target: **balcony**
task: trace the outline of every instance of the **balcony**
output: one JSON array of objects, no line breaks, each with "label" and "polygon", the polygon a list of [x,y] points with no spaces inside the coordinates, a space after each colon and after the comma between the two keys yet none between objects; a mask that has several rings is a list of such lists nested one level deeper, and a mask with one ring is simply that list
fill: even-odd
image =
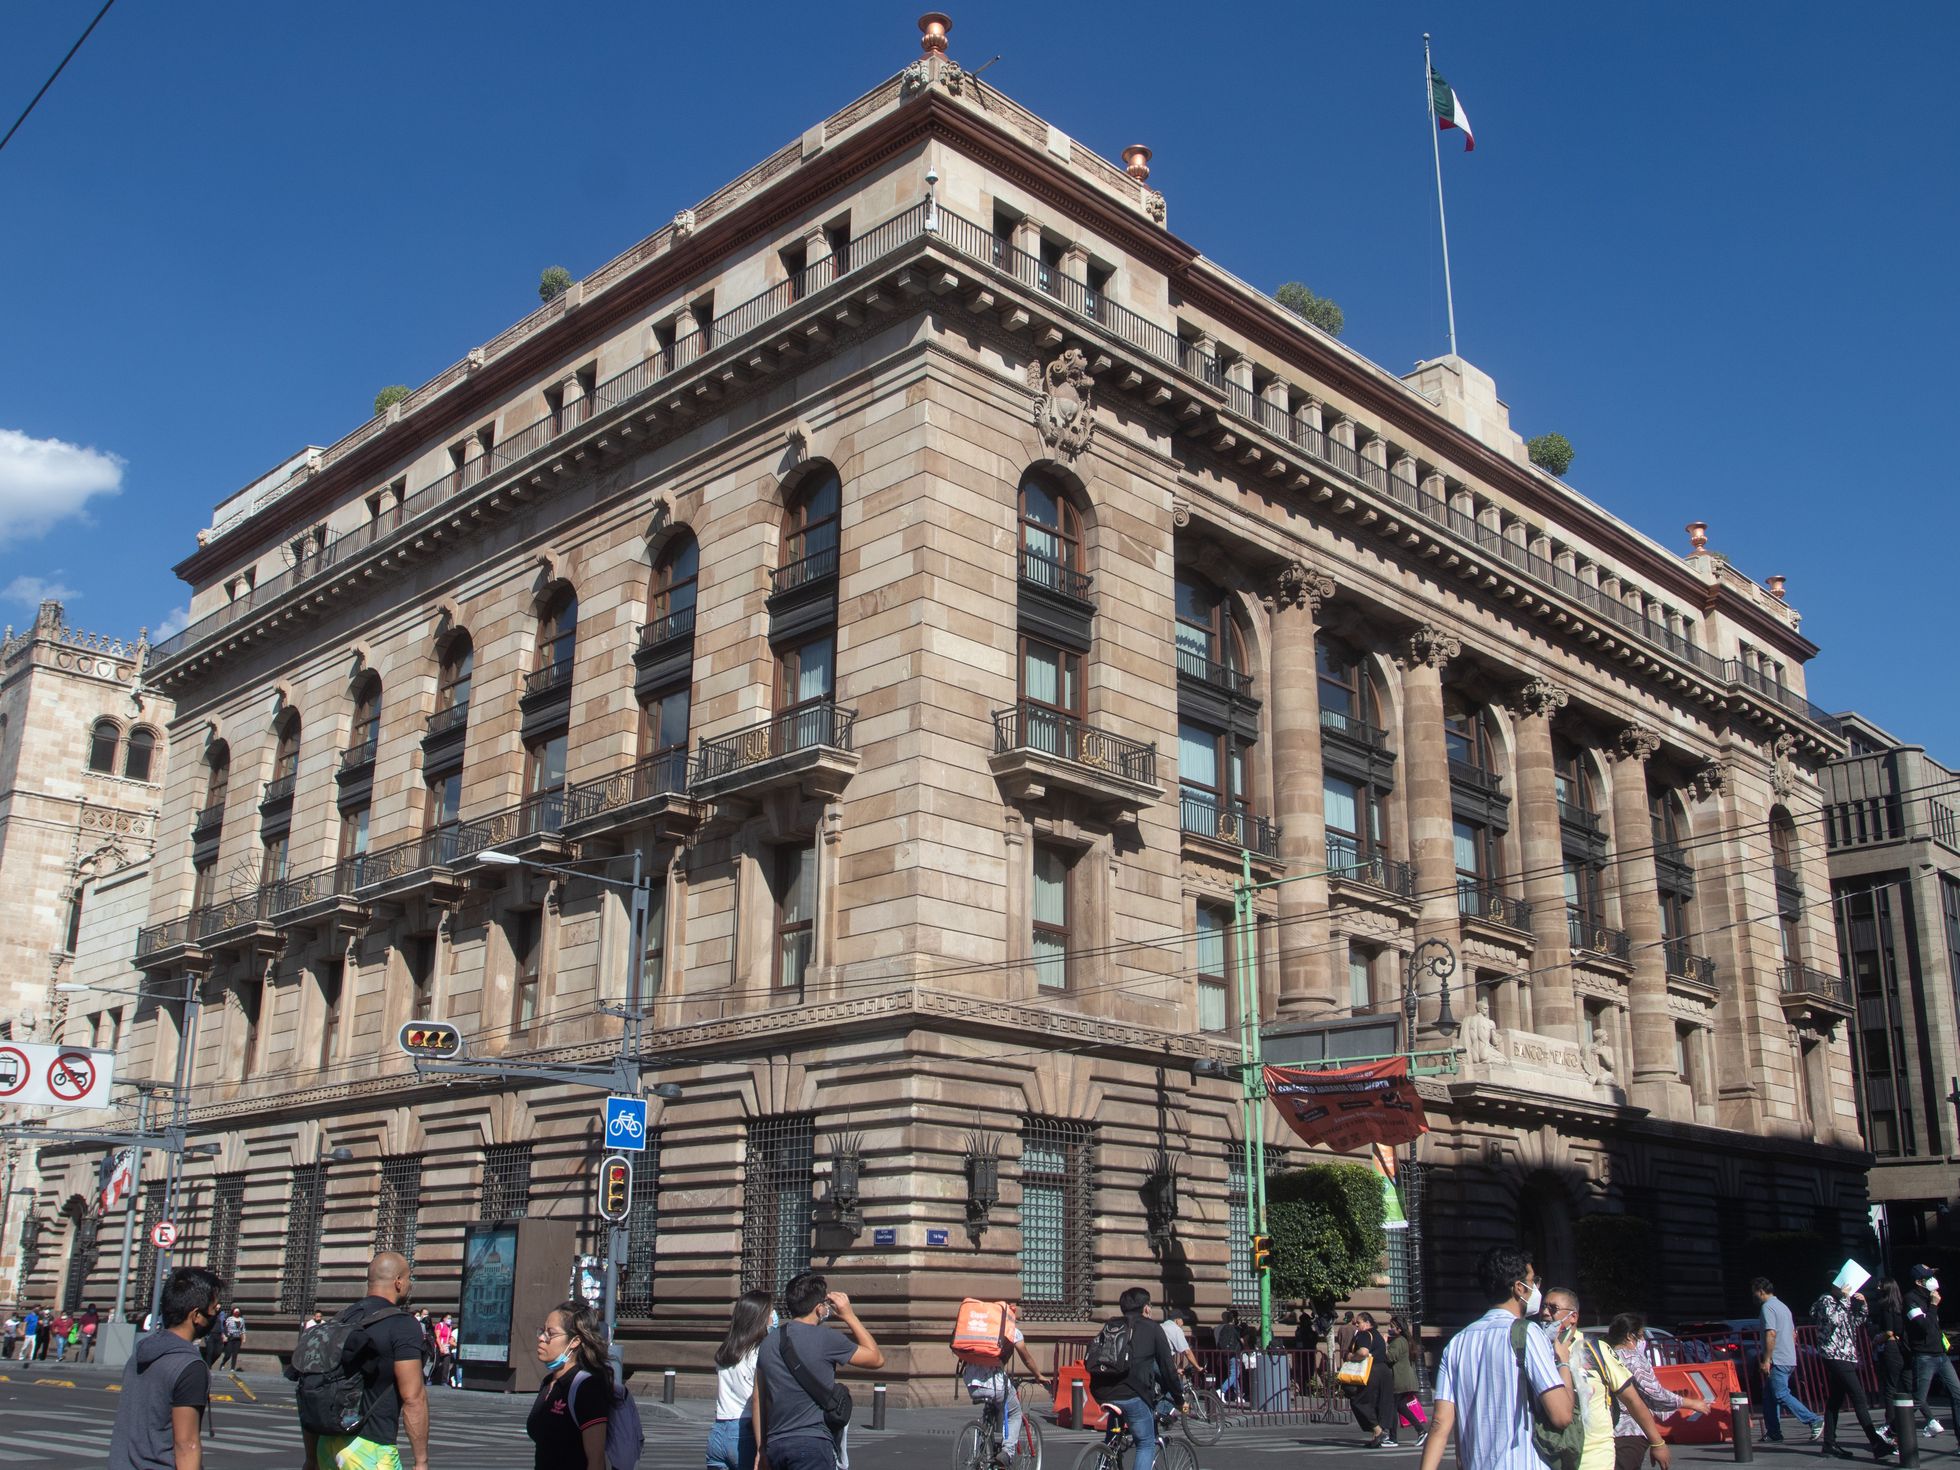
[{"label": "balcony", "polygon": [[342,749],[337,772],[342,775],[351,775],[372,767],[376,760],[378,741],[372,737]]},{"label": "balcony", "polygon": [[1180,644],[1176,650],[1177,671],[1180,678],[1194,681],[1237,699],[1250,698],[1252,686],[1252,677]]},{"label": "balcony", "polygon": [[1624,965],[1630,963],[1631,949],[1630,936],[1624,931],[1609,927],[1576,908],[1568,908],[1568,927],[1571,949],[1575,955],[1604,958]]},{"label": "balcony", "polygon": [[208,958],[201,945],[198,932],[199,914],[193,911],[174,919],[139,929],[135,954],[136,967],[146,972],[162,973],[175,969],[202,970],[208,966]]},{"label": "balcony", "polygon": [[1187,787],[1180,790],[1180,828],[1185,835],[1247,851],[1268,859],[1277,859],[1279,829],[1270,819],[1251,813],[1242,802],[1221,801],[1215,794]]},{"label": "balcony", "polygon": [[569,659],[561,659],[525,675],[522,698],[526,702],[540,702],[556,695],[562,690],[568,690],[573,674],[573,662]]},{"label": "balcony", "polygon": [[283,936],[272,920],[270,909],[271,886],[262,887],[213,903],[193,912],[195,938],[200,948],[209,955],[220,956],[234,953],[262,958],[277,953],[283,946]]},{"label": "balcony", "polygon": [[1452,781],[1495,798],[1502,794],[1503,778],[1471,762],[1451,756],[1448,761],[1449,770]]},{"label": "balcony", "polygon": [[1666,973],[1669,979],[1695,985],[1712,992],[1716,986],[1716,966],[1713,958],[1693,953],[1686,940],[1667,940],[1662,945]]},{"label": "balcony", "polygon": [[1477,921],[1524,933],[1530,933],[1532,906],[1526,901],[1503,892],[1498,885],[1491,881],[1460,878],[1458,882],[1458,911],[1466,920]]},{"label": "balcony", "polygon": [[1156,746],[1113,734],[1049,708],[1024,702],[994,712],[995,750],[989,767],[1011,800],[1038,801],[1052,794],[1073,795],[1095,805],[1134,813],[1162,798],[1163,790],[1156,782]]},{"label": "balcony", "polygon": [[1071,568],[1061,561],[1024,547],[1018,553],[1018,578],[1022,585],[1084,607],[1093,608],[1092,586],[1094,581],[1090,575]]},{"label": "balcony", "polygon": [[827,699],[802,706],[727,735],[699,742],[687,780],[690,794],[702,800],[734,794],[757,797],[776,790],[797,790],[816,799],[833,800],[854,775],[862,759],[851,747],[856,712]]},{"label": "balcony", "polygon": [[283,880],[265,889],[267,916],[283,930],[323,928],[345,936],[358,931],[367,922],[368,910],[354,898],[360,858],[352,858],[299,878]]},{"label": "balcony", "polygon": [[195,814],[193,822],[192,835],[194,841],[211,836],[221,831],[225,813],[225,803],[221,800],[198,810]]},{"label": "balcony", "polygon": [[1388,746],[1388,731],[1344,712],[1323,707],[1320,713],[1322,735],[1331,735],[1375,752],[1385,752]]},{"label": "balcony", "polygon": [[683,837],[697,829],[706,815],[706,808],[688,795],[690,756],[684,747],[644,757],[621,770],[571,787],[566,792],[564,823],[566,831],[585,835],[639,825],[650,826],[657,841]]},{"label": "balcony", "polygon": [[1352,839],[1329,834],[1324,845],[1329,882],[1355,885],[1404,900],[1414,900],[1415,876],[1412,864],[1389,858],[1380,852],[1363,853]]},{"label": "balcony", "polygon": [[834,580],[838,571],[839,551],[835,545],[822,548],[776,569],[771,572],[769,600],[773,604],[791,599],[798,593],[821,591],[826,583]]},{"label": "balcony", "polygon": [[454,870],[460,824],[451,822],[432,828],[419,836],[351,859],[354,892],[364,901],[404,900],[423,895],[438,907],[450,907],[461,900],[467,886]]},{"label": "balcony", "polygon": [[260,804],[261,810],[265,811],[282,806],[290,806],[296,783],[296,773],[290,772],[267,781],[264,786]]},{"label": "balcony", "polygon": [[1780,970],[1780,998],[1786,1017],[1794,1021],[1829,1026],[1854,1015],[1854,1003],[1849,983],[1844,977],[1828,974],[1797,963],[1786,963]]},{"label": "balcony", "polygon": [[1695,890],[1693,867],[1685,850],[1677,844],[1658,842],[1653,847],[1657,881],[1660,887],[1692,897]]},{"label": "balcony", "polygon": [[1557,802],[1560,820],[1563,824],[1591,836],[1602,836],[1603,830],[1600,815],[1584,806],[1561,798]]},{"label": "balcony", "polygon": [[534,793],[516,805],[457,823],[451,864],[458,866],[468,863],[487,848],[497,848],[514,856],[537,858],[546,861],[562,859],[570,850],[562,838],[567,793],[560,787]]},{"label": "balcony", "polygon": [[425,738],[435,738],[463,728],[467,722],[469,706],[467,700],[432,712],[427,719],[425,729]]},{"label": "balcony", "polygon": [[695,629],[696,607],[691,605],[638,626],[637,653],[653,653],[670,644],[691,638]]}]

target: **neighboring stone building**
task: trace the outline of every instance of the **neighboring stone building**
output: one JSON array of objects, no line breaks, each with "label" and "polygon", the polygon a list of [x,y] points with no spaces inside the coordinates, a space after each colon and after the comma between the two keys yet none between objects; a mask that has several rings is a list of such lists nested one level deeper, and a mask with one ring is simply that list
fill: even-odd
[{"label": "neighboring stone building", "polygon": [[[117,1046],[137,1007],[133,996],[73,994],[57,986],[96,983],[132,991],[140,981],[131,945],[147,914],[149,863],[163,784],[171,701],[143,685],[148,642],[110,638],[69,628],[59,602],[44,602],[30,628],[0,636],[0,1039]],[[17,1226],[19,1200],[10,1193],[0,1212],[0,1294],[12,1286],[23,1226],[31,1239],[50,1228],[46,1216],[70,1201],[46,1196]],[[37,1186],[31,1150],[2,1143],[9,1191]],[[17,1110],[0,1106],[0,1121],[16,1121]]]},{"label": "neighboring stone building", "polygon": [[1960,819],[1960,776],[1931,759],[1923,747],[1903,743],[1860,715],[1842,715],[1851,753],[1824,767],[1825,818],[1843,973],[1854,988],[1858,1098],[1863,1133],[1876,1160],[1868,1178],[1871,1197],[1885,1212],[1892,1262],[1900,1267],[1938,1249],[1960,1263],[1960,1229],[1949,1221],[1949,1207],[1960,1190],[1960,1147],[1955,1074],[1960,1071]]},{"label": "neighboring stone building", "polygon": [[[731,1297],[817,1259],[864,1302],[901,1375],[940,1376],[951,1304],[970,1292],[1012,1295],[1042,1335],[1080,1335],[1133,1280],[1215,1312],[1247,1292],[1235,1089],[1190,1067],[1237,1057],[1230,895],[1238,869],[1307,880],[1262,894],[1256,933],[1264,1016],[1287,1027],[1399,1012],[1404,957],[1433,936],[1461,955],[1456,1011],[1492,1010],[1460,1075],[1426,1084],[1433,1130],[1422,1142],[1433,1318],[1463,1310],[1474,1249],[1524,1233],[1569,1277],[1575,1220],[1594,1210],[1643,1214],[1666,1240],[1657,1311],[1717,1310],[1756,1230],[1859,1224],[1863,1166],[1838,997],[1784,989],[1771,830],[1791,812],[1802,882],[1826,891],[1815,766],[1844,750],[1836,723],[1802,696],[1806,641],[1789,606],[1701,545],[1679,558],[1530,464],[1488,377],[1450,357],[1398,379],[1289,314],[1172,235],[1140,149],[1118,168],[931,52],[330,448],[184,561],[194,621],[155,650],[150,678],[179,701],[144,970],[202,982],[195,1127],[224,1152],[192,1170],[185,1242],[237,1282],[261,1347],[283,1347],[302,1308],[350,1299],[377,1243],[411,1249],[422,1302],[452,1303],[465,1225],[525,1213],[573,1218],[596,1249],[597,1098],[560,1089],[416,1079],[391,1042],[400,1022],[430,1014],[461,1026],[475,1055],[606,1056],[631,954],[618,891],[483,861],[488,847],[537,859],[641,853],[658,879],[645,953],[660,1078],[678,1083],[638,1172],[623,1311],[628,1359],[702,1369]],[[179,1045],[174,1005],[140,1026],[139,1065],[165,1075]],[[1834,945],[1826,906],[1809,907],[1791,942],[1820,961]],[[1431,987],[1419,1043],[1439,1045]]]}]

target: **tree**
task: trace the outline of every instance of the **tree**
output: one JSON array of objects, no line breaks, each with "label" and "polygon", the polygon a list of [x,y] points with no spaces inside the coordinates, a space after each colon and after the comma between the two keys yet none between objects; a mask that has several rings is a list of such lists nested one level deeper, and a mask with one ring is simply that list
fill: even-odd
[{"label": "tree", "polygon": [[378,392],[374,400],[374,411],[377,416],[386,412],[389,407],[407,398],[411,391],[407,385],[395,384],[386,386]]},{"label": "tree", "polygon": [[568,270],[561,266],[552,266],[541,272],[538,290],[541,301],[547,303],[564,294],[572,283],[572,278]]},{"label": "tree", "polygon": [[1281,285],[1275,294],[1279,303],[1332,336],[1339,337],[1344,327],[1344,315],[1340,307],[1330,298],[1319,297],[1303,283],[1292,281]]},{"label": "tree", "polygon": [[1563,477],[1571,465],[1574,455],[1574,448],[1566,437],[1556,432],[1551,432],[1533,438],[1527,442],[1528,455],[1534,464],[1556,476]]},{"label": "tree", "polygon": [[1267,1176],[1267,1217],[1274,1250],[1274,1296],[1299,1299],[1329,1307],[1366,1286],[1381,1268],[1386,1244],[1381,1176],[1365,1165],[1340,1163],[1308,1166]]}]

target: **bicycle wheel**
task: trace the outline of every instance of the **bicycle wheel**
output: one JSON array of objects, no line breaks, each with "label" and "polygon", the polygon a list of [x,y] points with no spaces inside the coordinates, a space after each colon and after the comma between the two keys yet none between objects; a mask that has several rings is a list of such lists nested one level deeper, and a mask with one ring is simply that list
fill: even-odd
[{"label": "bicycle wheel", "polygon": [[1161,1470],[1199,1470],[1197,1458],[1193,1449],[1187,1444],[1178,1440],[1167,1439],[1160,1442],[1155,1464]]},{"label": "bicycle wheel", "polygon": [[1180,1420],[1186,1438],[1196,1445],[1209,1446],[1218,1442],[1225,1430],[1225,1408],[1222,1400],[1216,1392],[1205,1388],[1192,1395]]},{"label": "bicycle wheel", "polygon": [[965,1424],[956,1435],[952,1463],[955,1470],[988,1470],[982,1464],[981,1444],[982,1434],[982,1423],[976,1420]]},{"label": "bicycle wheel", "polygon": [[1021,1432],[1012,1463],[1012,1470],[1042,1470],[1043,1446],[1040,1425],[1033,1415],[1023,1410]]},{"label": "bicycle wheel", "polygon": [[1131,1451],[1120,1455],[1109,1445],[1100,1442],[1086,1446],[1074,1462],[1073,1470],[1128,1470],[1131,1462]]}]

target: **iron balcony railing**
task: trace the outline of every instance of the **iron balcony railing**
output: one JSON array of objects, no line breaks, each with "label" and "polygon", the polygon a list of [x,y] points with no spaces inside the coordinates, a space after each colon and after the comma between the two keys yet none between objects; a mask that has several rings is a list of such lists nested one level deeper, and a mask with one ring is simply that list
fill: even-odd
[{"label": "iron balcony railing", "polygon": [[641,625],[638,632],[638,646],[641,651],[647,651],[681,639],[691,637],[695,629],[696,607],[691,604]]},{"label": "iron balcony railing", "polygon": [[565,820],[574,824],[663,795],[684,795],[687,790],[690,756],[685,746],[644,757],[623,770],[570,787],[566,794]]},{"label": "iron balcony railing", "polygon": [[1777,863],[1773,868],[1774,882],[1779,889],[1794,892],[1801,892],[1802,884],[1799,872],[1796,868]]},{"label": "iron balcony railing", "polygon": [[1828,974],[1799,963],[1788,963],[1780,968],[1781,990],[1784,995],[1812,995],[1848,1008],[1853,1004],[1850,984],[1846,978]]},{"label": "iron balcony railing", "polygon": [[1248,850],[1269,857],[1277,857],[1279,829],[1270,819],[1253,813],[1241,802],[1223,801],[1214,793],[1187,787],[1180,790],[1180,827],[1184,833]]},{"label": "iron balcony railing", "polygon": [[1658,880],[1661,886],[1673,890],[1693,890],[1694,871],[1686,850],[1677,844],[1657,841],[1654,846],[1654,858]]},{"label": "iron balcony railing", "polygon": [[1022,583],[1083,603],[1091,603],[1093,579],[1090,575],[1071,568],[1060,560],[1024,547],[1019,550],[1018,575]]},{"label": "iron balcony railing", "polygon": [[1602,830],[1600,816],[1585,806],[1563,799],[1558,799],[1558,808],[1560,819],[1566,824],[1590,833],[1597,833]]},{"label": "iron balcony railing", "polygon": [[1667,975],[1711,988],[1716,984],[1716,965],[1712,958],[1694,953],[1686,940],[1668,940],[1662,944]]},{"label": "iron balcony railing", "polygon": [[1487,770],[1471,762],[1450,756],[1448,762],[1451,780],[1494,795],[1502,793],[1503,779],[1499,774]]},{"label": "iron balcony railing", "polygon": [[1459,877],[1458,884],[1459,912],[1465,917],[1482,919],[1520,931],[1529,931],[1532,907],[1527,901],[1505,893],[1495,882]]},{"label": "iron balcony railing", "polygon": [[1379,852],[1363,852],[1353,839],[1330,833],[1324,845],[1329,879],[1361,884],[1407,899],[1413,898],[1415,878],[1413,865],[1389,858]]},{"label": "iron balcony railing", "polygon": [[534,793],[517,804],[486,815],[462,821],[457,824],[453,860],[469,858],[488,848],[529,837],[557,835],[563,829],[566,793],[562,786]]},{"label": "iron balcony railing", "polygon": [[1098,729],[1073,716],[1040,706],[1024,702],[993,712],[996,754],[1026,749],[1086,767],[1109,772],[1136,783],[1154,786],[1156,775],[1156,746]]},{"label": "iron balcony railing", "polygon": [[198,810],[195,815],[193,823],[193,837],[201,837],[222,828],[225,811],[225,803],[221,800]]},{"label": "iron balcony railing", "polygon": [[429,736],[435,736],[464,725],[467,721],[469,706],[466,700],[432,712],[426,720],[425,733]]},{"label": "iron balcony railing", "polygon": [[1578,909],[1568,907],[1568,926],[1571,946],[1574,951],[1597,954],[1623,963],[1629,961],[1631,950],[1630,937],[1625,931],[1609,927]]},{"label": "iron balcony railing", "polygon": [[1386,750],[1388,742],[1388,732],[1381,727],[1376,726],[1347,713],[1322,706],[1320,717],[1322,730],[1377,750]]},{"label": "iron balcony railing", "polygon": [[456,858],[459,823],[448,822],[429,829],[417,837],[385,848],[373,850],[350,861],[354,868],[354,887],[359,891],[427,869],[447,868]]},{"label": "iron balcony railing", "polygon": [[770,595],[775,596],[799,589],[835,576],[838,570],[839,551],[837,546],[831,545],[817,550],[772,571]]},{"label": "iron balcony railing", "polygon": [[1180,675],[1198,681],[1239,697],[1249,697],[1252,685],[1252,677],[1183,645],[1176,647],[1177,670]]},{"label": "iron balcony railing", "polygon": [[271,885],[267,885],[208,905],[193,912],[193,938],[197,940],[207,939],[230,930],[264,923],[269,917],[268,908]]},{"label": "iron balcony railing", "polygon": [[375,763],[378,746],[378,739],[370,737],[343,749],[340,756],[339,769],[344,772],[358,769]]},{"label": "iron balcony railing", "polygon": [[525,676],[523,687],[523,697],[530,698],[545,694],[570,683],[574,667],[572,659],[561,659],[531,672]]},{"label": "iron balcony railing", "polygon": [[139,929],[135,956],[140,960],[169,948],[192,943],[197,936],[199,910],[194,910],[178,917]]},{"label": "iron balcony railing", "polygon": [[266,917],[275,918],[282,914],[328,898],[350,896],[355,892],[360,875],[359,856],[309,874],[266,885]]},{"label": "iron balcony railing", "polygon": [[738,731],[699,743],[689,776],[689,789],[787,755],[824,748],[849,751],[857,711],[839,707],[834,700],[826,699],[798,707]]},{"label": "iron balcony railing", "polygon": [[265,807],[291,800],[296,782],[296,773],[290,773],[275,777],[264,784],[260,806]]}]

